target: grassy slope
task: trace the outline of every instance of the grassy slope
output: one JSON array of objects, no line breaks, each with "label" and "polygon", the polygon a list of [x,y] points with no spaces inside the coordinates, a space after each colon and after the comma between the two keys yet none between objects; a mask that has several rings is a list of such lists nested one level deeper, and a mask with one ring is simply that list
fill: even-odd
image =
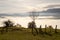
[{"label": "grassy slope", "polygon": [[[25,29],[25,31],[10,31],[10,32],[6,32],[3,34],[0,33],[0,40],[60,40],[60,33],[55,34],[55,33],[52,33],[52,36],[50,36],[45,34],[43,35],[43,34],[38,34],[39,35],[33,36],[31,32],[28,32],[29,31],[29,29]],[[32,30],[30,29],[30,31]],[[28,30],[27,32],[26,30]]]}]

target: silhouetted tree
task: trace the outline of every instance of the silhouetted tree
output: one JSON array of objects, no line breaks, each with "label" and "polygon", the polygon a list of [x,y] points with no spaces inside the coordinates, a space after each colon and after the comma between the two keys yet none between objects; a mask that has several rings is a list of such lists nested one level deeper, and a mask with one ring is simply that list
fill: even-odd
[{"label": "silhouetted tree", "polygon": [[34,21],[32,21],[32,26],[31,24],[32,28],[32,32],[33,34],[33,29],[35,29],[35,30],[38,35],[38,32],[36,28],[36,25]]},{"label": "silhouetted tree", "polygon": [[32,25],[31,27],[32,23],[30,21],[28,24],[28,28],[32,28]]},{"label": "silhouetted tree", "polygon": [[29,15],[32,19],[33,20],[31,25],[32,27],[32,34],[33,32],[33,27],[35,29],[38,34],[37,28],[36,30],[35,19],[38,18],[36,17],[40,15],[38,14],[40,13],[36,12],[35,8],[32,12],[29,12]]},{"label": "silhouetted tree", "polygon": [[37,9],[33,9],[33,11],[29,12],[29,16],[31,17],[34,22],[35,22],[35,18],[36,20],[37,18],[39,15],[39,13],[35,10]]},{"label": "silhouetted tree", "polygon": [[4,30],[5,28],[7,33],[8,30],[8,27],[13,27],[13,22],[12,22],[9,20],[4,22],[5,25],[2,29],[2,33]]},{"label": "silhouetted tree", "polygon": [[28,24],[28,28],[32,28],[32,34],[34,34],[34,29],[38,35],[38,32],[36,28],[36,25],[34,21],[33,21]]}]

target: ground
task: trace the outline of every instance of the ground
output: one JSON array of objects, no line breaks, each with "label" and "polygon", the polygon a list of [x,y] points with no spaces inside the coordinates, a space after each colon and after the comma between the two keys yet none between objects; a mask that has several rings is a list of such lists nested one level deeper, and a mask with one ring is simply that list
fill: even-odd
[{"label": "ground", "polygon": [[0,40],[60,40],[60,31],[56,34],[57,33],[52,33],[52,35],[50,36],[46,34],[42,34],[38,33],[38,35],[34,35],[31,33],[31,29],[26,29],[22,30],[18,30],[5,32],[2,34],[0,32]]}]

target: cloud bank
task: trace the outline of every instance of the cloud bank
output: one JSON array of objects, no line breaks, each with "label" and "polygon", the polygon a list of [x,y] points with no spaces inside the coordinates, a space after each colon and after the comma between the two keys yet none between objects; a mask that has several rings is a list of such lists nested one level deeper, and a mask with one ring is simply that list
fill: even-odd
[{"label": "cloud bank", "polygon": [[[22,13],[26,12],[31,11],[34,9],[36,9],[36,11],[42,11],[48,9],[43,7],[46,7],[47,7],[47,6],[51,8],[51,7],[58,6],[60,5],[60,0],[0,0],[0,13]],[[51,5],[52,4],[54,5]],[[49,6],[50,5],[52,6]]]}]

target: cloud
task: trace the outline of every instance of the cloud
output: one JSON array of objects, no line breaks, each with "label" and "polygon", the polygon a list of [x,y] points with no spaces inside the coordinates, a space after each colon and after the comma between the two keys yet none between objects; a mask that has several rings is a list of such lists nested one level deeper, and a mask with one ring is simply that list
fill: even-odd
[{"label": "cloud", "polygon": [[60,3],[60,0],[38,0],[41,1],[44,3]]},{"label": "cloud", "polygon": [[[22,12],[29,11],[31,10],[26,7],[30,6],[33,7],[38,4],[40,3],[40,1],[34,0],[0,0],[0,6],[1,10],[0,8],[0,13],[17,13]],[[12,11],[11,12],[11,10],[12,10]]]},{"label": "cloud", "polygon": [[[55,19],[60,19],[60,8],[51,8],[53,9],[49,9],[45,11],[35,11],[36,15],[35,13],[36,16],[38,12],[39,14],[39,16],[44,16],[48,17],[49,16],[50,17],[51,16]],[[11,13],[7,14],[9,13],[3,13],[1,14],[0,15],[1,16],[29,16],[30,13],[13,13],[15,14]],[[51,17],[50,19],[52,19]]]},{"label": "cloud", "polygon": [[60,4],[52,4],[48,5],[45,7],[43,8],[60,8]]},{"label": "cloud", "polygon": [[[58,4],[60,1],[55,0],[54,1],[50,0],[0,0],[0,13],[18,13],[31,11],[33,8],[36,8],[36,10],[39,10],[37,11],[45,9],[43,7],[47,6],[47,4],[52,4],[50,3],[53,2],[51,3],[56,4],[56,1],[57,1]],[[47,2],[48,2],[49,3],[47,3]]]},{"label": "cloud", "polygon": [[49,9],[45,11],[41,11],[44,13],[56,13],[60,14],[60,8],[51,8],[53,9]]},{"label": "cloud", "polygon": [[39,12],[40,16],[53,16],[53,18],[60,19],[60,8],[53,8],[51,9],[47,9],[49,10]]}]

